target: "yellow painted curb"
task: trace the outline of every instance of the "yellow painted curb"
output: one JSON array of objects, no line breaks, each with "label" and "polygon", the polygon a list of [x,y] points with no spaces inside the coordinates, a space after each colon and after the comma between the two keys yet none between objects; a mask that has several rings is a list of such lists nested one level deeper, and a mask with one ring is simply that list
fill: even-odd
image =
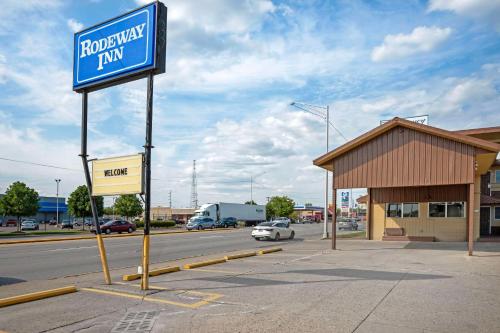
[{"label": "yellow painted curb", "polygon": [[228,260],[243,258],[248,257],[255,256],[258,254],[255,252],[246,252],[248,253],[243,253],[232,255],[225,256],[225,259]]},{"label": "yellow painted curb", "polygon": [[173,266],[171,267],[162,268],[154,270],[153,270],[149,272],[149,276],[155,276],[168,273],[180,271],[180,267],[178,266]]},{"label": "yellow painted curb", "polygon": [[78,290],[74,285],[65,287],[37,292],[21,295],[0,299],[0,307],[4,307],[17,304],[43,299],[70,293],[76,292]]},{"label": "yellow painted curb", "polygon": [[134,280],[139,279],[142,277],[142,274],[129,274],[127,275],[123,275],[122,280],[125,281],[130,281]]},{"label": "yellow painted curb", "polygon": [[[155,276],[168,273],[180,271],[180,267],[178,266],[172,266],[170,267],[162,268],[150,271],[148,276]],[[125,281],[130,281],[140,279],[142,276],[142,274],[131,274],[127,275],[123,275],[122,280]]]},{"label": "yellow painted curb", "polygon": [[260,255],[276,252],[282,251],[282,248],[272,248],[270,249],[261,250],[258,252],[259,254]]},{"label": "yellow painted curb", "polygon": [[183,265],[184,269],[189,269],[206,266],[221,263],[226,262],[226,259],[224,258],[220,259],[217,259],[199,262],[188,264]]}]

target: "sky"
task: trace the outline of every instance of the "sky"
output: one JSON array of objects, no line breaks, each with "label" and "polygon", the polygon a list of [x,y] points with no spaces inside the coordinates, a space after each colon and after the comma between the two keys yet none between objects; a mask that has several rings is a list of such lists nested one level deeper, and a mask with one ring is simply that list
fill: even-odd
[{"label": "sky", "polygon": [[[259,205],[274,195],[287,195],[298,203],[324,204],[325,171],[312,165],[312,160],[326,152],[325,122],[322,118],[289,105],[295,101],[331,107],[330,150],[379,125],[380,120],[428,114],[430,125],[452,130],[500,125],[500,0],[361,1],[183,0],[164,1],[168,10],[166,73],[155,77],[154,99],[152,204],[167,206],[171,190],[173,207],[190,207],[192,163],[196,159],[198,203],[222,201],[243,203],[252,197]],[[0,15],[0,193],[15,181],[22,181],[43,195],[56,195],[56,178],[62,178],[60,192],[64,197],[85,182],[80,158],[81,96],[72,91],[73,33],[147,3],[137,0],[24,0],[3,0]],[[141,153],[145,138],[146,83],[144,79],[91,93],[89,97],[89,159]],[[353,197],[363,194],[364,189],[356,189]],[[16,161],[44,164],[40,166]]]}]

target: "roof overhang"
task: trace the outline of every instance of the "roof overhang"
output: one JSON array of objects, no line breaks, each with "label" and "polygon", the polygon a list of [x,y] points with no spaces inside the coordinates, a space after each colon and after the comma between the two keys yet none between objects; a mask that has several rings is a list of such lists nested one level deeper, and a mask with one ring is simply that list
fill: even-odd
[{"label": "roof overhang", "polygon": [[333,172],[333,162],[335,158],[363,144],[392,129],[399,126],[436,136],[477,147],[482,152],[478,155],[485,155],[478,163],[477,170],[486,168],[486,170],[494,163],[496,156],[500,150],[500,144],[495,143],[471,136],[426,125],[420,124],[407,120],[396,117],[389,121],[371,130],[333,150],[315,159],[312,164]]},{"label": "roof overhang", "polygon": [[500,126],[496,126],[498,127],[494,127],[480,128],[463,130],[455,131],[455,133],[457,133],[489,141],[496,143],[500,143]]}]

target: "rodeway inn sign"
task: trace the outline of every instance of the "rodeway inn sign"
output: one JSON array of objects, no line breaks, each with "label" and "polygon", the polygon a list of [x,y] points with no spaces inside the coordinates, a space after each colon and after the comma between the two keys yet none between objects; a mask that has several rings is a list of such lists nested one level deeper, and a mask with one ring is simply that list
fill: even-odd
[{"label": "rodeway inn sign", "polygon": [[158,31],[166,31],[157,27],[166,24],[166,9],[162,3],[156,2],[123,15],[76,33],[74,37],[74,64],[73,89],[77,91],[84,89],[94,90],[136,79],[146,76],[149,71],[154,70],[156,75],[165,72],[165,52],[166,36],[159,36]]}]

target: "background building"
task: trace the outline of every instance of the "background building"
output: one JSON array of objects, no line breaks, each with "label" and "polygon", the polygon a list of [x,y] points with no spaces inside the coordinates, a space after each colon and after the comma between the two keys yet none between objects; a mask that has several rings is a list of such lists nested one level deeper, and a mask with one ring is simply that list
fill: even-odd
[{"label": "background building", "polygon": [[154,220],[166,221],[167,220],[175,220],[180,222],[185,223],[194,215],[195,209],[193,208],[177,208],[163,207],[160,206],[156,207],[151,207],[151,219]]},{"label": "background building", "polygon": [[[59,211],[59,221],[68,218],[68,208],[64,197],[59,197],[58,199],[55,197],[49,197],[39,196],[39,208],[37,214],[33,216],[22,218],[27,218],[34,219],[39,222],[48,221],[56,218],[57,210]],[[17,218],[12,216],[4,216],[3,219],[12,218]],[[4,196],[1,193],[0,197]]]}]

